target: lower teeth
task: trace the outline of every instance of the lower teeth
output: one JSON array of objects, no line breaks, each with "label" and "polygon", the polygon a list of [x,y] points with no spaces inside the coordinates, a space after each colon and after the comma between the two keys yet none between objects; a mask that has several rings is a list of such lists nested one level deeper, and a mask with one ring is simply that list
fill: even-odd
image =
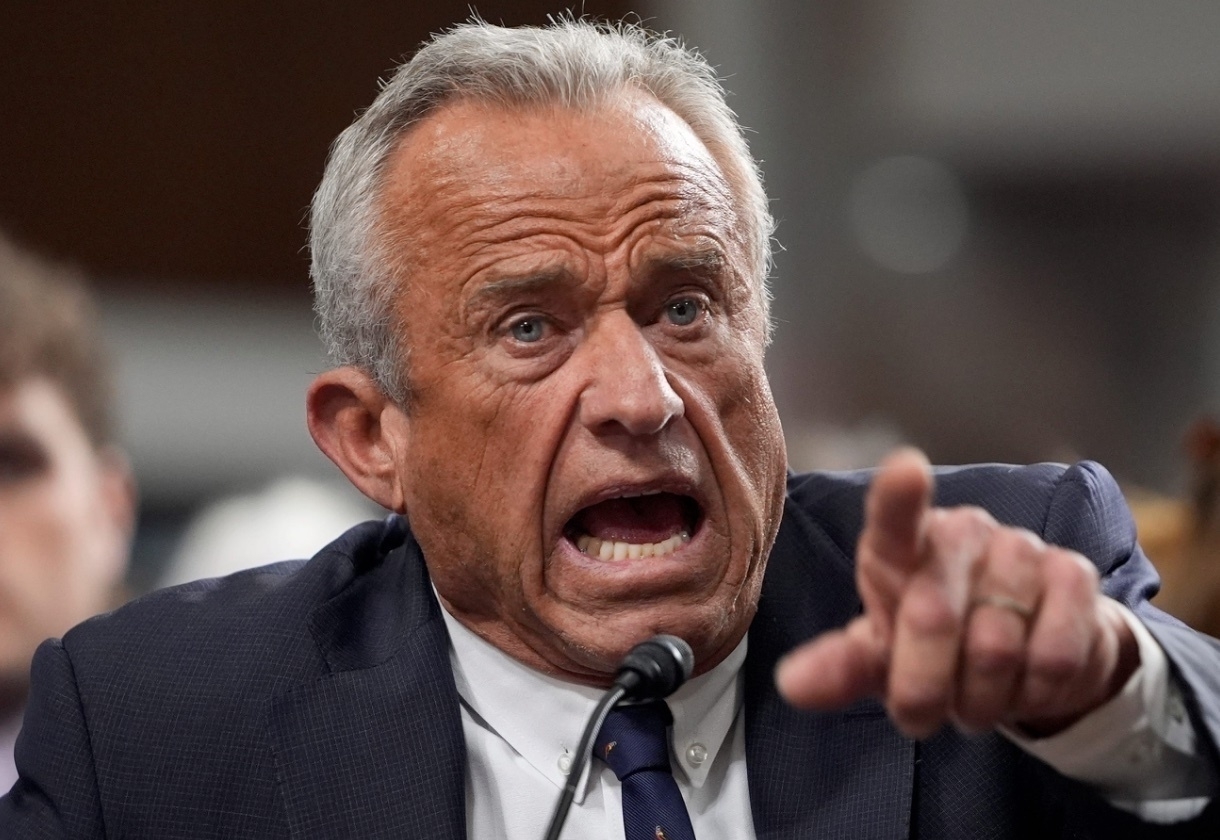
[{"label": "lower teeth", "polygon": [[577,539],[577,547],[585,554],[604,560],[613,560],[634,559],[644,557],[661,557],[672,553],[691,540],[689,533],[682,531],[661,542],[640,544],[600,539],[589,535],[583,535]]}]

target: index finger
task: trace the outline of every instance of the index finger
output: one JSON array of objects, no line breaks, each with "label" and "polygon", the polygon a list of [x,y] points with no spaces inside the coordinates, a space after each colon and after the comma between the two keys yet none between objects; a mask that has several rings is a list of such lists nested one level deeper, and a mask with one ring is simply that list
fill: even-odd
[{"label": "index finger", "polygon": [[878,561],[909,571],[917,566],[922,553],[923,523],[932,501],[933,481],[928,460],[918,449],[904,447],[889,455],[882,463],[868,491],[865,506],[865,521],[859,544],[859,561],[866,564]]}]

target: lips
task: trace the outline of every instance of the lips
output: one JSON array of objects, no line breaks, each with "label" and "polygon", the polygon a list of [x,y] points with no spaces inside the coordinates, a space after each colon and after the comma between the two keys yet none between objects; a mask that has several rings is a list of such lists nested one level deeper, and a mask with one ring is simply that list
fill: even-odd
[{"label": "lips", "polygon": [[701,505],[690,495],[664,491],[650,492],[626,492],[603,499],[581,509],[569,522],[564,533],[578,549],[587,555],[608,561],[667,556],[689,541],[701,523],[703,517]]}]

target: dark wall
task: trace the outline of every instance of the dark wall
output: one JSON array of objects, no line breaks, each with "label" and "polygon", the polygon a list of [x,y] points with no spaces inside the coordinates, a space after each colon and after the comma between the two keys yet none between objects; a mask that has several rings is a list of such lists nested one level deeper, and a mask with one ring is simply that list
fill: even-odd
[{"label": "dark wall", "polygon": [[[110,283],[153,284],[157,278],[184,278],[303,291],[306,272],[303,217],[332,138],[375,96],[377,80],[433,31],[468,17],[469,2],[354,2],[306,4],[276,0],[206,2],[6,3],[0,30],[0,223],[28,246],[81,263]],[[508,24],[539,23],[562,6],[537,0],[474,4],[486,20]],[[584,2],[586,13],[619,18],[628,10],[625,2]]]}]

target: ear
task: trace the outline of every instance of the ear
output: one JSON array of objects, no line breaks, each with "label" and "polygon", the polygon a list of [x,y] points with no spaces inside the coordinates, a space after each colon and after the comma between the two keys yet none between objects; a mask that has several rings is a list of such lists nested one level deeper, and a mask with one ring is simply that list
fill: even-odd
[{"label": "ear", "polygon": [[406,511],[398,475],[399,457],[408,443],[408,426],[405,412],[385,394],[367,373],[360,369],[349,366],[326,371],[315,378],[307,393],[307,420],[310,433],[319,448],[363,494],[387,509],[402,513]]}]

